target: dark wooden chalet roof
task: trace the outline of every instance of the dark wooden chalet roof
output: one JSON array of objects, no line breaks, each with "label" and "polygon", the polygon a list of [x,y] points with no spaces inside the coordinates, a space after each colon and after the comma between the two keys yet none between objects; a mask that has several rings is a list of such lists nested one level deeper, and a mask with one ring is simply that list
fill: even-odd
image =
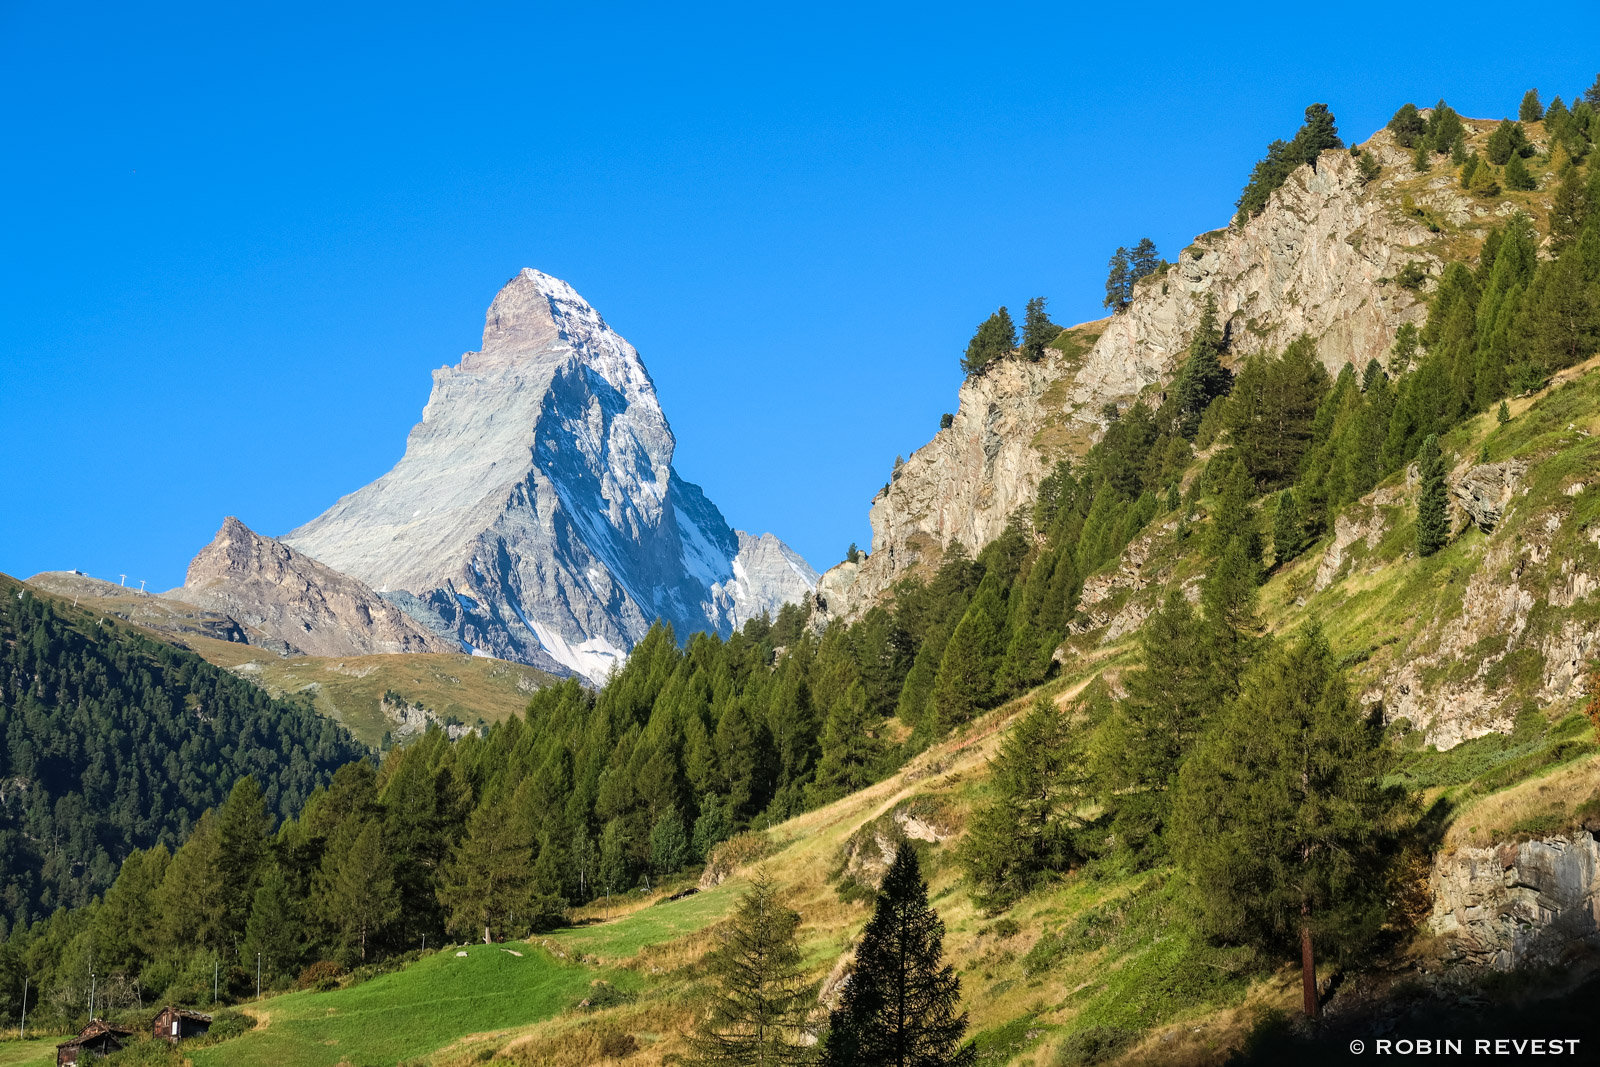
[{"label": "dark wooden chalet roof", "polygon": [[133,1031],[107,1022],[103,1020],[98,1019],[91,1021],[76,1037],[55,1046],[59,1049],[81,1044],[98,1036],[109,1034],[121,1037],[132,1035]]},{"label": "dark wooden chalet roof", "polygon": [[171,1006],[164,1008],[161,1014],[171,1014],[187,1020],[208,1023],[213,1022],[213,1016],[187,1009]]}]

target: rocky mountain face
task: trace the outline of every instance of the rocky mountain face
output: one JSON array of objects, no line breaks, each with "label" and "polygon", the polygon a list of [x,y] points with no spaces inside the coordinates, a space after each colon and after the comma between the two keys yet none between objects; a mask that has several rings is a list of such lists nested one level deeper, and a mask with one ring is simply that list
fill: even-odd
[{"label": "rocky mountain face", "polygon": [[394,469],[282,539],[294,549],[370,586],[411,615],[424,630],[475,651],[601,681],[659,617],[682,636],[703,629],[726,633],[748,618],[809,594],[817,574],[771,534],[754,537],[734,531],[698,487],[680,478],[671,466],[675,442],[639,354],[567,283],[527,268],[505,285],[488,309],[481,348],[434,372],[433,392]]},{"label": "rocky mountain face", "polygon": [[459,651],[457,644],[432,633],[356,578],[340,573],[276,540],[256,534],[237,519],[228,516],[213,542],[200,552],[189,565],[184,585],[162,597],[218,613],[285,643],[288,651],[320,656]]},{"label": "rocky mountain face", "polygon": [[[1123,405],[1173,380],[1208,296],[1214,297],[1233,361],[1258,351],[1279,350],[1304,332],[1317,339],[1319,355],[1333,373],[1345,363],[1385,359],[1400,325],[1425,319],[1425,298],[1390,281],[1411,261],[1436,274],[1443,261],[1425,246],[1433,235],[1417,218],[1400,212],[1392,176],[1368,183],[1347,151],[1331,151],[1293,173],[1261,214],[1243,225],[1203,234],[1165,271],[1141,280],[1127,310],[1076,330],[1090,346],[1082,356],[1054,352],[1041,363],[1000,360],[965,381],[953,423],[912,455],[872,505],[873,553],[859,567],[843,563],[822,579],[824,617],[852,616],[874,603],[893,582],[920,562],[933,562],[955,541],[974,553],[1001,531],[1014,510],[1033,501],[1041,477],[1071,448],[1084,446],[1103,432],[1105,404]],[[1363,146],[1384,165],[1384,175],[1413,176],[1408,154],[1395,147],[1388,131],[1380,131]],[[1456,207],[1449,176],[1439,179],[1440,209]]]},{"label": "rocky mountain face", "polygon": [[1499,842],[1488,848],[1464,848],[1442,855],[1436,862],[1430,880],[1434,903],[1428,926],[1441,940],[1447,962],[1505,970],[1533,964],[1558,965],[1578,946],[1600,947],[1600,846],[1590,832],[1583,831],[1541,839]]},{"label": "rocky mountain face", "polygon": [[818,590],[819,611],[824,618],[853,616],[921,561],[937,561],[947,547],[958,542],[973,552],[1001,533],[1016,503],[1032,499],[1052,460],[1035,440],[1052,414],[1045,394],[1070,370],[1067,357],[1051,349],[1043,362],[1004,360],[969,378],[960,388],[958,409],[950,426],[940,430],[929,443],[911,455],[872,502],[873,551],[860,563],[844,562],[828,572]]}]

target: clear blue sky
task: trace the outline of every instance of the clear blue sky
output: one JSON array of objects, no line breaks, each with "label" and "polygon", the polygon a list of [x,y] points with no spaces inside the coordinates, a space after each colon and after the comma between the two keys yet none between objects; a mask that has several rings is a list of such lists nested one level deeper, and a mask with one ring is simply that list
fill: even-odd
[{"label": "clear blue sky", "polygon": [[[269,534],[283,533],[391,467],[428,394],[430,371],[476,346],[487,301],[523,265],[565,277],[643,352],[679,441],[676,465],[744,529],[776,531],[822,569],[869,536],[867,505],[896,456],[923,444],[955,403],[958,357],[977,322],[998,306],[1046,294],[1057,322],[1095,318],[1108,254],[1149,234],[1167,254],[1224,221],[1250,167],[1272,137],[1292,135],[1307,102],[1329,102],[1347,139],[1365,137],[1405,101],[1447,100],[1473,117],[1511,114],[1528,85],[1569,98],[1600,69],[1596,36],[1521,24],[1506,7],[1375,8],[1100,5],[1101,15],[1064,5],[741,6],[544,4],[25,4],[0,2],[0,281],[0,570],[19,575],[68,566],[170,588],[228,513]],[[1500,26],[1519,43],[1499,49],[1492,35],[1450,28]]]}]

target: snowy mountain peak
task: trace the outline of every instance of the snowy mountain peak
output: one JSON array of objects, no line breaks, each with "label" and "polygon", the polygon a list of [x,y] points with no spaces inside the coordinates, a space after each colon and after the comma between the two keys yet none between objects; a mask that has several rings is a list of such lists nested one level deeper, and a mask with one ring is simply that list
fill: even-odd
[{"label": "snowy mountain peak", "polygon": [[701,629],[726,633],[750,617],[806,595],[817,579],[810,567],[776,538],[738,535],[700,489],[672,469],[675,441],[639,354],[566,281],[526,268],[502,287],[487,310],[482,349],[434,372],[434,389],[396,467],[282,539],[295,549],[383,592],[434,631],[489,654],[601,680],[658,618],[672,624],[681,638]]}]

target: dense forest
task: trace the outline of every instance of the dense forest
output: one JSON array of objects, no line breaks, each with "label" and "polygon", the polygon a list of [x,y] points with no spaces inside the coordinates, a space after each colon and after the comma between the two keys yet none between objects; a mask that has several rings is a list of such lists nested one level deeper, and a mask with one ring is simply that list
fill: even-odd
[{"label": "dense forest", "polygon": [[313,790],[329,781],[334,770],[365,753],[340,727],[300,704],[271,699],[259,688],[180,650],[87,612],[66,614],[11,580],[0,581],[0,939],[9,927],[65,907],[79,907],[111,885],[123,860],[136,849],[180,845],[206,810],[220,804],[237,778],[253,773],[262,784],[266,807],[280,817],[298,811]]},{"label": "dense forest", "polygon": [[[1389,361],[1327,375],[1307,337],[1278,352],[1234,358],[1208,301],[1176,379],[1163,393],[1105,414],[1108,430],[1083,458],[1061,463],[1041,485],[1035,504],[974,557],[954,544],[930,574],[904,581],[859,620],[816,631],[803,608],[790,607],[727,638],[655,628],[598,694],[570,681],[537,692],[524,715],[453,743],[436,730],[372,766],[302,715],[133,634],[83,635],[30,597],[7,601],[6,716],[70,707],[81,739],[106,735],[122,710],[88,705],[115,678],[143,717],[187,715],[223,736],[224,706],[247,724],[268,713],[323,741],[292,760],[269,757],[264,726],[168,764],[104,780],[159,783],[171,832],[146,824],[156,791],[96,796],[121,834],[142,845],[99,901],[18,927],[0,949],[0,1014],[15,1014],[25,973],[66,1018],[90,967],[174,999],[203,999],[215,965],[242,991],[259,955],[268,986],[283,987],[440,940],[516,936],[561,922],[568,907],[674,875],[707,858],[721,842],[828,802],[885,776],[922,748],[1051,676],[1086,577],[1108,568],[1153,521],[1169,522],[1205,567],[1195,601],[1175,592],[1145,623],[1124,696],[1094,687],[1067,714],[1040,700],[1011,727],[959,854],[973,898],[996,913],[1059,873],[1090,862],[1175,867],[1208,936],[1287,959],[1311,947],[1357,953],[1385,923],[1386,871],[1405,844],[1410,809],[1403,793],[1380,786],[1386,741],[1349,693],[1338,662],[1317,630],[1273,638],[1255,616],[1256,591],[1267,574],[1324,536],[1339,509],[1415,459],[1426,490],[1443,482],[1437,436],[1600,348],[1600,176],[1575,108],[1542,165],[1555,199],[1546,242],[1528,216],[1512,214],[1488,238],[1476,263],[1451,263],[1432,287],[1425,327],[1402,330]],[[1343,150],[1324,107],[1251,178],[1267,184],[1298,149]],[[978,372],[1016,339],[1003,308],[969,348],[970,370]],[[1395,121],[1431,154],[1456,152],[1450,128],[1413,130],[1404,108]],[[1425,514],[1417,524],[1419,554],[1439,548],[1441,531]],[[181,793],[176,767],[218,795]],[[15,779],[21,733],[10,732],[7,745]],[[67,777],[95,781],[87,755]],[[329,779],[319,776],[335,757],[352,760]]]}]

